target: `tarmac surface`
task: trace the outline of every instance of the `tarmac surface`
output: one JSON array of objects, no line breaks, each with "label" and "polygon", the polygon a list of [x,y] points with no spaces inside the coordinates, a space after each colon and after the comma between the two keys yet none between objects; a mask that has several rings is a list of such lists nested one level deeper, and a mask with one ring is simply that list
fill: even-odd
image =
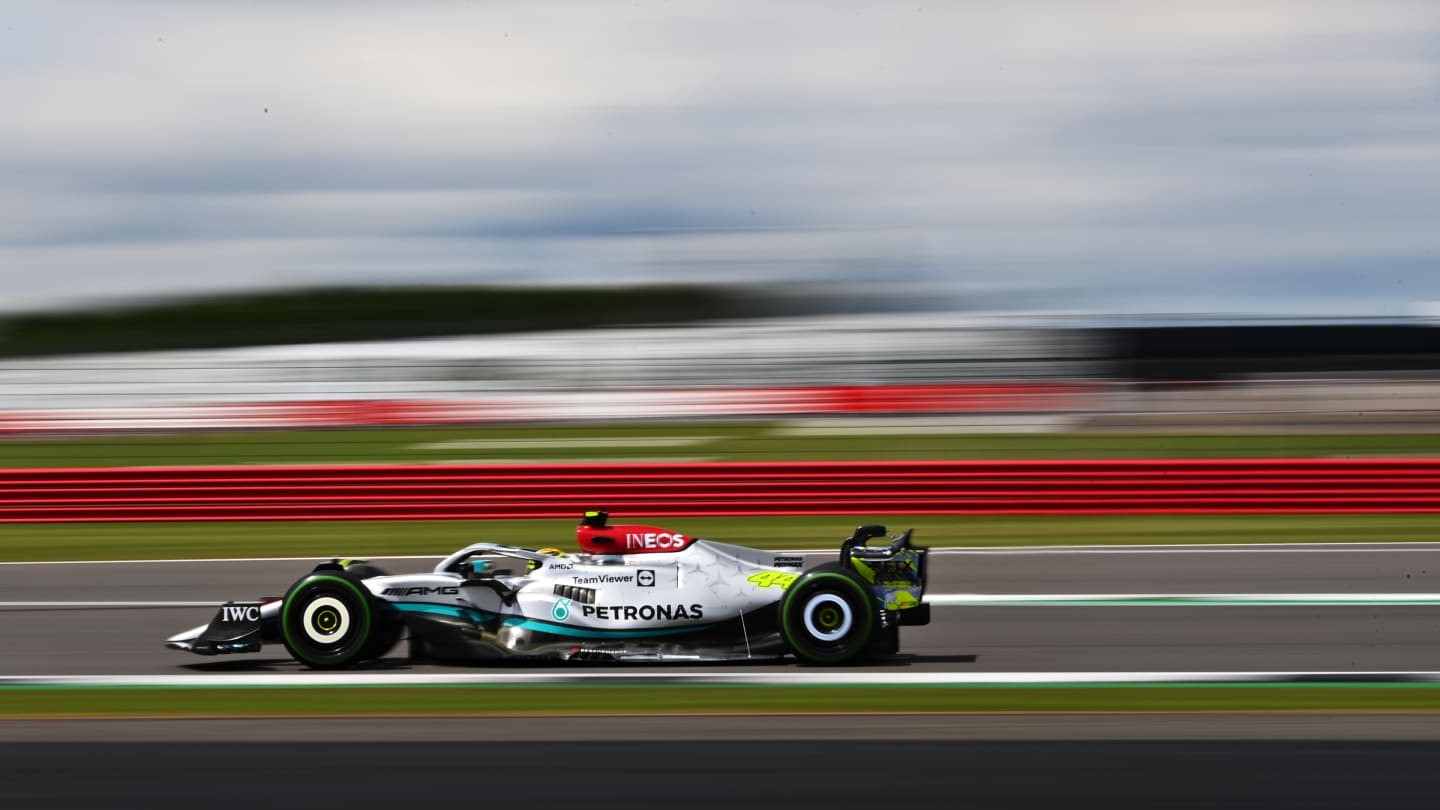
[{"label": "tarmac surface", "polygon": [[1330,714],[1214,712],[1156,713],[998,713],[784,715],[732,714],[721,715],[408,717],[0,719],[0,743],[81,741],[121,743],[138,740],[157,742],[327,742],[354,740],[482,742],[500,740],[535,742],[613,742],[786,740],[798,742],[836,740],[1030,741],[1053,740],[1227,740],[1310,741],[1319,740],[1440,742],[1440,714],[1365,713]]},{"label": "tarmac surface", "polygon": [[655,805],[692,808],[777,807],[899,807],[922,806],[1000,808],[1110,807],[1322,809],[1430,805],[1438,743],[1207,741],[966,742],[893,741],[883,745],[858,740],[795,741],[626,742],[585,740],[557,742],[381,742],[169,743],[0,743],[0,794],[8,807],[83,808],[104,807],[393,807],[421,803],[445,805],[625,808]]},{"label": "tarmac surface", "polygon": [[[380,807],[420,801],[586,806],[957,806],[996,808],[1111,807],[1313,808],[1427,806],[1433,800],[1430,766],[1440,754],[1440,713],[1129,713],[1117,712],[710,716],[0,719],[0,805],[7,807]],[[866,668],[876,672],[1399,671],[1440,669],[1440,606],[1310,605],[1273,606],[936,606],[931,626],[905,629],[903,655]],[[1440,594],[1440,545],[942,551],[932,559],[931,594]],[[210,619],[209,607],[48,608],[0,607],[0,675],[304,673],[278,650],[230,659],[205,659],[163,649],[164,637]],[[311,562],[254,560],[0,565],[0,602],[216,602],[280,594]],[[376,668],[404,672],[457,671],[393,658]],[[384,560],[391,571],[427,570],[433,559]],[[745,672],[794,671],[794,664],[740,665]]]},{"label": "tarmac surface", "polygon": [[[901,656],[877,662],[868,669],[951,672],[1318,671],[1440,671],[1440,606],[1366,604],[1335,606],[1289,604],[1261,606],[936,606],[930,626],[904,628]],[[1440,592],[1440,545],[1230,546],[1226,547],[940,552],[933,556],[929,589],[931,594],[1214,594],[1219,593],[1384,594]],[[205,607],[25,607],[0,607],[0,675],[164,674],[218,672],[304,672],[277,646],[252,655],[204,659],[162,647],[166,637],[209,620],[215,611]],[[46,602],[218,602],[280,594],[314,562],[303,560],[26,564],[0,564],[0,600],[8,604]],[[389,671],[456,671],[445,667],[396,658],[377,665]],[[434,558],[407,558],[379,562],[391,572],[429,570]],[[793,670],[793,663],[746,665],[746,671]]]}]

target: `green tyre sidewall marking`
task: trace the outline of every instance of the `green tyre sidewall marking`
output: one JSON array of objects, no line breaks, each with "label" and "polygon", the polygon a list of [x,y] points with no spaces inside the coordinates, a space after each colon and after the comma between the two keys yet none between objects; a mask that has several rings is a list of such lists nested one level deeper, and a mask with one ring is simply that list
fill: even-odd
[{"label": "green tyre sidewall marking", "polygon": [[[795,655],[803,661],[827,664],[839,664],[858,658],[867,649],[874,631],[875,612],[870,595],[852,577],[837,572],[824,571],[806,575],[803,582],[798,581],[788,590],[781,604],[781,626],[784,639]],[[793,597],[805,586],[821,580],[839,580],[860,598],[861,608],[858,612],[863,614],[865,624],[863,634],[865,642],[857,645],[855,650],[829,656],[799,653],[791,625],[792,619],[790,605]]]},{"label": "green tyre sidewall marking", "polygon": [[[294,586],[286,597],[282,610],[280,624],[286,648],[298,661],[314,668],[328,668],[344,666],[356,660],[375,629],[371,612],[369,595],[356,583],[346,578],[330,575],[316,575],[304,578]],[[318,582],[336,583],[354,594],[364,618],[365,637],[343,656],[327,658],[315,658],[306,654],[304,646],[296,642],[291,629],[291,612],[295,602],[290,595],[301,589]]]}]

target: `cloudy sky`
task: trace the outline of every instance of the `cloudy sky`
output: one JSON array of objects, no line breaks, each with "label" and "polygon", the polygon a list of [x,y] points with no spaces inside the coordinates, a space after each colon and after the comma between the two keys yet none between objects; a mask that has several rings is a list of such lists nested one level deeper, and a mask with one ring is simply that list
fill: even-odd
[{"label": "cloudy sky", "polygon": [[0,0],[0,310],[275,286],[407,282],[512,283],[754,280],[872,282],[922,292],[960,307],[1079,308],[1093,311],[1396,315],[1440,296],[1440,2],[1010,0],[1006,2],[564,2],[142,1]]}]

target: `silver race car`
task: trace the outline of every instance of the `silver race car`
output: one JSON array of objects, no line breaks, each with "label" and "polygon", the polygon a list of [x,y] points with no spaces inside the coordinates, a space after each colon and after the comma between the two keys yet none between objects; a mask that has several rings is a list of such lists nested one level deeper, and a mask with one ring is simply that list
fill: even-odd
[{"label": "silver race car", "polygon": [[224,604],[211,622],[168,639],[167,647],[207,656],[261,651],[263,644],[281,642],[295,659],[312,668],[340,668],[384,656],[404,638],[411,658],[445,660],[725,661],[783,657],[787,652],[805,664],[843,664],[899,650],[899,627],[929,623],[929,606],[923,602],[928,550],[910,545],[910,530],[879,546],[865,544],[886,534],[884,526],[861,526],[841,546],[838,560],[804,570],[805,558],[698,539],[650,525],[608,525],[606,512],[588,512],[577,529],[580,554],[478,542],[448,556],[431,573],[390,575],[365,561],[337,560],[322,564],[292,585],[284,597]]}]

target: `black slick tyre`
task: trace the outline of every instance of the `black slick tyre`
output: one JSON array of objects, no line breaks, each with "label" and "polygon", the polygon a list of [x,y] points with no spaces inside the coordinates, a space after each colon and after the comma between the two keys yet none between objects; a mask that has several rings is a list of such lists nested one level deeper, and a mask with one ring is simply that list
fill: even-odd
[{"label": "black slick tyre", "polygon": [[378,641],[386,635],[377,620],[376,607],[363,585],[341,572],[325,570],[313,573],[299,580],[284,597],[280,619],[282,641],[294,659],[309,667],[319,669],[340,668],[377,655],[374,651]]},{"label": "black slick tyre", "polygon": [[851,662],[865,655],[871,648],[879,622],[878,607],[866,584],[857,574],[831,562],[807,571],[789,587],[779,605],[781,633],[790,650],[801,663],[816,665],[838,665]]}]

